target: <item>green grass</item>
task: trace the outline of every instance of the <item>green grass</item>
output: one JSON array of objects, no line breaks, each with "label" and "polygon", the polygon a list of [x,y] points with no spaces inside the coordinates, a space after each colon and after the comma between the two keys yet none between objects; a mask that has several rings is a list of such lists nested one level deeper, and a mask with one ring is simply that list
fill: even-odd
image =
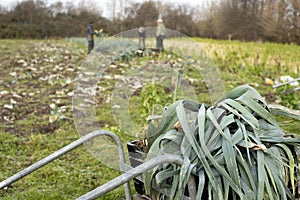
[{"label": "green grass", "polygon": [[227,41],[226,40],[220,41],[196,38],[195,40],[202,44],[203,44],[203,49],[206,50],[209,55],[214,58],[215,61],[219,67],[222,71],[233,72],[242,72],[240,75],[244,74],[244,76],[252,75],[263,76],[274,79],[281,75],[289,74],[290,75],[295,75],[299,74],[300,70],[299,64],[300,62],[297,52],[300,50],[300,46],[293,44],[287,45],[289,44],[266,43],[256,42],[249,42]]},{"label": "green grass", "polygon": [[[33,173],[20,180],[7,189],[0,191],[1,199],[72,199],[80,196],[113,178],[120,173],[106,166],[92,156],[83,145]],[[0,131],[1,149],[1,161],[0,166],[3,170],[0,176],[1,181],[2,180],[35,162],[45,157],[60,148],[79,138],[78,133],[70,126],[69,130],[61,129],[57,131],[51,136],[44,134],[32,134],[22,138],[6,133]],[[104,196],[103,199],[113,199],[123,196],[123,190],[120,188]]]},{"label": "green grass", "polygon": [[[0,72],[1,78],[0,91],[6,91],[10,94],[2,95],[0,99],[1,112],[0,127],[0,167],[2,171],[0,177],[1,181],[80,137],[76,130],[72,116],[72,97],[66,95],[74,89],[74,83],[65,84],[67,78],[74,79],[79,71],[82,64],[86,58],[86,48],[85,44],[73,42],[66,40],[2,40],[0,48]],[[218,66],[227,91],[241,84],[249,84],[254,87],[266,98],[268,102],[273,103],[279,97],[271,86],[263,84],[266,77],[275,79],[282,75],[289,74],[293,76],[299,74],[299,46],[262,43],[250,43],[208,40],[196,38]],[[8,188],[0,191],[0,199],[73,199],[80,196],[119,175],[120,172],[107,166],[91,155],[85,146],[82,146],[13,184]],[[128,134],[117,125],[111,112],[111,103],[105,103],[114,89],[115,79],[99,80],[99,85],[106,89],[97,93],[97,102],[95,109],[101,127],[111,130],[121,138],[123,144],[136,138],[134,133]],[[147,122],[141,115],[142,99],[138,91],[130,100],[130,111],[141,131]],[[142,58],[123,63],[116,63],[117,68],[110,68],[108,73],[120,75],[136,65],[145,65],[154,58]],[[209,103],[209,98],[205,90],[205,86],[194,70],[191,69],[185,73],[191,78],[196,77],[196,81],[191,85],[196,88],[198,100]],[[277,118],[281,126],[286,132],[299,134],[300,122],[285,118]],[[59,108],[67,108],[60,113],[68,119],[60,119],[52,123],[49,122],[49,118],[53,111],[49,104],[54,104]],[[101,197],[100,199],[117,199],[124,198],[123,188],[121,187]],[[4,109],[3,106],[10,103],[13,98],[17,103],[12,110]],[[20,60],[24,60],[29,64],[24,67]],[[29,68],[37,68],[36,72]],[[17,76],[11,76],[14,72]],[[51,62],[46,60],[52,58]],[[172,96],[168,90],[165,91]],[[45,77],[49,78],[43,81]]]}]

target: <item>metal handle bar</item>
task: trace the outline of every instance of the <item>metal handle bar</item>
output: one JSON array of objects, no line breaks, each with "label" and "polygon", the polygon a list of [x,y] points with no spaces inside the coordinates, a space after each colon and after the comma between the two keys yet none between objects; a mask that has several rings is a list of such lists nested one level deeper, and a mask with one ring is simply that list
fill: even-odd
[{"label": "metal handle bar", "polygon": [[106,183],[78,198],[76,199],[79,200],[88,200],[97,198],[118,187],[134,178],[151,169],[158,165],[165,163],[174,163],[178,165],[182,165],[183,164],[183,160],[178,156],[172,155],[161,155],[163,156],[156,157],[134,168],[133,168],[125,173]]},{"label": "metal handle bar", "polygon": [[[105,135],[110,137],[117,143],[120,167],[121,167],[121,163],[126,163],[123,147],[121,142],[119,138],[113,133],[109,131],[105,130],[96,130],[92,132],[83,136],[77,140],[62,148],[56,151],[50,155],[35,163],[19,172],[3,181],[0,184],[0,189],[2,189],[11,184],[24,177],[42,167],[54,160],[58,158],[76,148],[86,142],[99,136],[103,136]],[[126,200],[131,200],[130,187],[128,182],[123,182],[124,186]]]}]

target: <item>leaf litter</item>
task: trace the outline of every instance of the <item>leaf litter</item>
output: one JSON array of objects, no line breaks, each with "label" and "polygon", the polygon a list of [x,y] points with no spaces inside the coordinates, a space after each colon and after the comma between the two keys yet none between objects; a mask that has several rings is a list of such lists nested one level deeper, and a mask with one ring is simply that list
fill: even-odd
[{"label": "leaf litter", "polygon": [[14,133],[18,135],[24,135],[34,133],[45,133],[50,134],[61,126],[58,120],[69,120],[71,117],[71,100],[73,89],[73,81],[78,73],[80,64],[85,57],[85,53],[83,49],[78,48],[74,48],[74,44],[60,41],[29,41],[15,41],[14,48],[4,48],[12,41],[4,41],[4,47],[1,52],[0,63],[1,70],[0,74],[2,78],[0,86],[0,124],[4,127],[6,131]]}]

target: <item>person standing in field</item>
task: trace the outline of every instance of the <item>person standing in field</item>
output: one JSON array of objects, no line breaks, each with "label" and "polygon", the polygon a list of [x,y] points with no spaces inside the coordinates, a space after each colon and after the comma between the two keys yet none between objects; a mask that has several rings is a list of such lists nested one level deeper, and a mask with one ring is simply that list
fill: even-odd
[{"label": "person standing in field", "polygon": [[90,53],[94,47],[94,36],[96,33],[94,30],[93,22],[90,22],[87,27],[86,29],[86,33],[88,44],[88,54],[90,54]]},{"label": "person standing in field", "polygon": [[140,27],[138,31],[139,37],[139,45],[138,43],[139,49],[145,49],[145,43],[146,33],[144,28],[142,27]]},{"label": "person standing in field", "polygon": [[159,51],[163,51],[164,49],[163,41],[165,37],[166,33],[166,29],[162,19],[158,19],[157,22],[156,37],[156,47]]}]

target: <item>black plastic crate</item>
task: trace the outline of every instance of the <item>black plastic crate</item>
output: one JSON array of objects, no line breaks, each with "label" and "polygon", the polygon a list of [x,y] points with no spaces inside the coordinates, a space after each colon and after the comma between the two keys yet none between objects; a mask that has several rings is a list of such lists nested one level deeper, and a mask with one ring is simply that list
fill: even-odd
[{"label": "black plastic crate", "polygon": [[[143,157],[144,153],[143,149],[137,144],[139,144],[142,142],[139,140],[135,140],[128,143],[127,144],[127,148],[128,148],[130,164],[133,168],[138,166],[143,163]],[[138,178],[133,178],[135,189],[138,194],[144,195],[145,193],[145,191],[144,182],[138,179]]]}]

